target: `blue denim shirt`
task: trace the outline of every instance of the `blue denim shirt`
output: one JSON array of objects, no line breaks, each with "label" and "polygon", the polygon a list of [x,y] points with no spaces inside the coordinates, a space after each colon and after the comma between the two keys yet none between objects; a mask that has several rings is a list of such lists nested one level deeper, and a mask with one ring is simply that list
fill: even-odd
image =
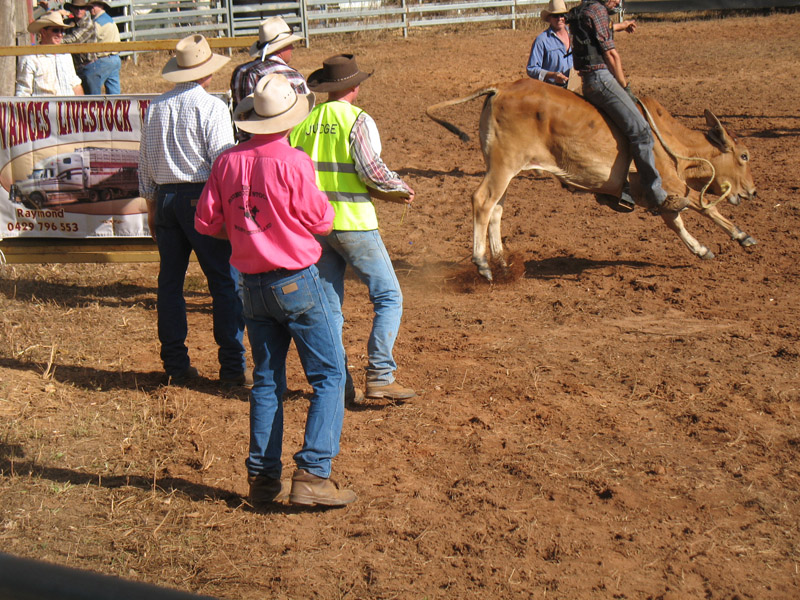
[{"label": "blue denim shirt", "polygon": [[526,70],[529,77],[543,81],[547,72],[559,72],[567,76],[573,65],[572,51],[567,49],[550,27],[536,37],[532,46],[530,56]]}]

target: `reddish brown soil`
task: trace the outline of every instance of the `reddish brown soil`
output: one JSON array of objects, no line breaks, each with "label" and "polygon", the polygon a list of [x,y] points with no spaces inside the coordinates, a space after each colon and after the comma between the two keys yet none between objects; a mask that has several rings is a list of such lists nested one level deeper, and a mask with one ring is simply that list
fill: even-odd
[{"label": "reddish brown soil", "polygon": [[[425,106],[521,75],[534,31],[484,30],[415,35],[408,39],[315,40],[311,49],[297,50],[294,64],[307,74],[328,54],[351,49],[374,75],[363,87],[360,104],[375,117],[382,131],[385,159],[417,188],[415,208],[380,204],[381,228],[405,293],[404,320],[396,351],[400,381],[419,390],[419,398],[397,406],[375,401],[348,412],[334,476],[359,494],[358,502],[343,510],[305,511],[283,506],[258,514],[246,505],[247,403],[215,387],[216,359],[202,274],[194,264],[187,284],[193,361],[208,381],[195,390],[161,386],[155,322],[155,265],[60,265],[3,267],[0,285],[0,547],[5,552],[225,598],[799,598],[800,498],[798,226],[800,52],[797,47],[800,13],[684,22],[642,22],[636,35],[619,37],[620,50],[635,90],[655,97],[687,126],[702,129],[705,107],[743,136],[752,154],[758,200],[722,210],[760,243],[744,250],[699,215],[686,216],[687,227],[718,256],[713,262],[696,260],[660,221],[641,212],[621,216],[544,178],[523,174],[510,185],[503,232],[514,261],[510,281],[490,286],[477,279],[471,264],[470,196],[484,169],[476,143],[464,144],[424,116]],[[362,284],[348,279],[345,341],[355,374],[361,379],[371,310]],[[285,444],[287,478],[300,439],[309,388],[292,353]],[[124,67],[124,91],[164,90],[157,76],[163,57]],[[447,115],[474,135],[481,104],[478,100]]]}]

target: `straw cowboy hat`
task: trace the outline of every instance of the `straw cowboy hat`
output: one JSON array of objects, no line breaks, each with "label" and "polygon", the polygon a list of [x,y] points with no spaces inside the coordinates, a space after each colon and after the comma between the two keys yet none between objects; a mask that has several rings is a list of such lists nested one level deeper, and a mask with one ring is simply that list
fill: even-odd
[{"label": "straw cowboy hat", "polygon": [[328,58],[323,61],[323,67],[315,71],[308,77],[307,82],[310,89],[315,92],[331,92],[349,89],[355,87],[372,75],[360,71],[353,54],[340,54]]},{"label": "straw cowboy hat", "polygon": [[275,53],[289,45],[304,38],[293,33],[292,28],[285,22],[283,18],[276,16],[267,19],[260,23],[259,28],[259,41],[254,43],[249,50],[249,54],[254,57],[259,56],[263,57]]},{"label": "straw cowboy hat", "polygon": [[195,34],[180,40],[176,45],[176,56],[169,60],[162,70],[162,77],[167,80],[176,83],[196,81],[214,73],[227,63],[231,59],[222,55],[212,53],[207,40],[201,34]]},{"label": "straw cowboy hat", "polygon": [[36,20],[31,22],[28,26],[28,31],[34,34],[38,33],[43,29],[49,27],[58,27],[64,29],[74,27],[74,25],[66,24],[64,22],[61,13],[57,11],[53,11],[43,15]]},{"label": "straw cowboy hat", "polygon": [[551,15],[556,15],[567,14],[569,11],[566,6],[564,0],[550,0],[547,8],[541,11],[541,19],[546,21]]},{"label": "straw cowboy hat", "polygon": [[297,94],[287,78],[281,74],[273,73],[265,76],[258,81],[253,93],[244,98],[237,106],[233,115],[233,121],[240,130],[255,134],[264,134],[277,133],[289,130],[302,121],[314,107],[315,97],[314,93],[304,94]]}]

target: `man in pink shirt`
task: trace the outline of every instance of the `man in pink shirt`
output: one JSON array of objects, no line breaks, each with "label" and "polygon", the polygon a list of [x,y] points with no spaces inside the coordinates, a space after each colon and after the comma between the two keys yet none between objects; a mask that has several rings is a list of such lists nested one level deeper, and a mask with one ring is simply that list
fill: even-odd
[{"label": "man in pink shirt", "polygon": [[241,272],[244,316],[253,355],[254,383],[250,396],[250,449],[246,462],[252,503],[259,504],[284,498],[281,485],[283,422],[282,398],[286,389],[286,355],[293,339],[312,390],[303,447],[294,457],[297,467],[292,479],[289,502],[302,505],[343,506],[357,499],[353,491],[340,489],[330,478],[332,458],[338,453],[344,410],[345,369],[342,342],[315,265],[322,251],[313,234],[326,235],[331,231],[334,213],[326,195],[317,189],[312,162],[306,154],[289,146],[286,136],[314,107],[314,93],[298,95],[284,76],[274,73],[259,80],[253,93],[239,103],[233,117],[238,128],[254,135],[250,140],[225,151],[217,159],[196,208],[195,227],[202,234],[229,238],[232,247],[231,264]]}]

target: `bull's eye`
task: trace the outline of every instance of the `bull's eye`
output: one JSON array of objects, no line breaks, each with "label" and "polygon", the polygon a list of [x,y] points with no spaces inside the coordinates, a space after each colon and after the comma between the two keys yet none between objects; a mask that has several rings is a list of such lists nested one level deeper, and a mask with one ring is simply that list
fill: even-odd
[{"label": "bull's eye", "polygon": [[747,162],[749,159],[749,157],[747,153],[743,153],[740,157],[743,162]]}]

